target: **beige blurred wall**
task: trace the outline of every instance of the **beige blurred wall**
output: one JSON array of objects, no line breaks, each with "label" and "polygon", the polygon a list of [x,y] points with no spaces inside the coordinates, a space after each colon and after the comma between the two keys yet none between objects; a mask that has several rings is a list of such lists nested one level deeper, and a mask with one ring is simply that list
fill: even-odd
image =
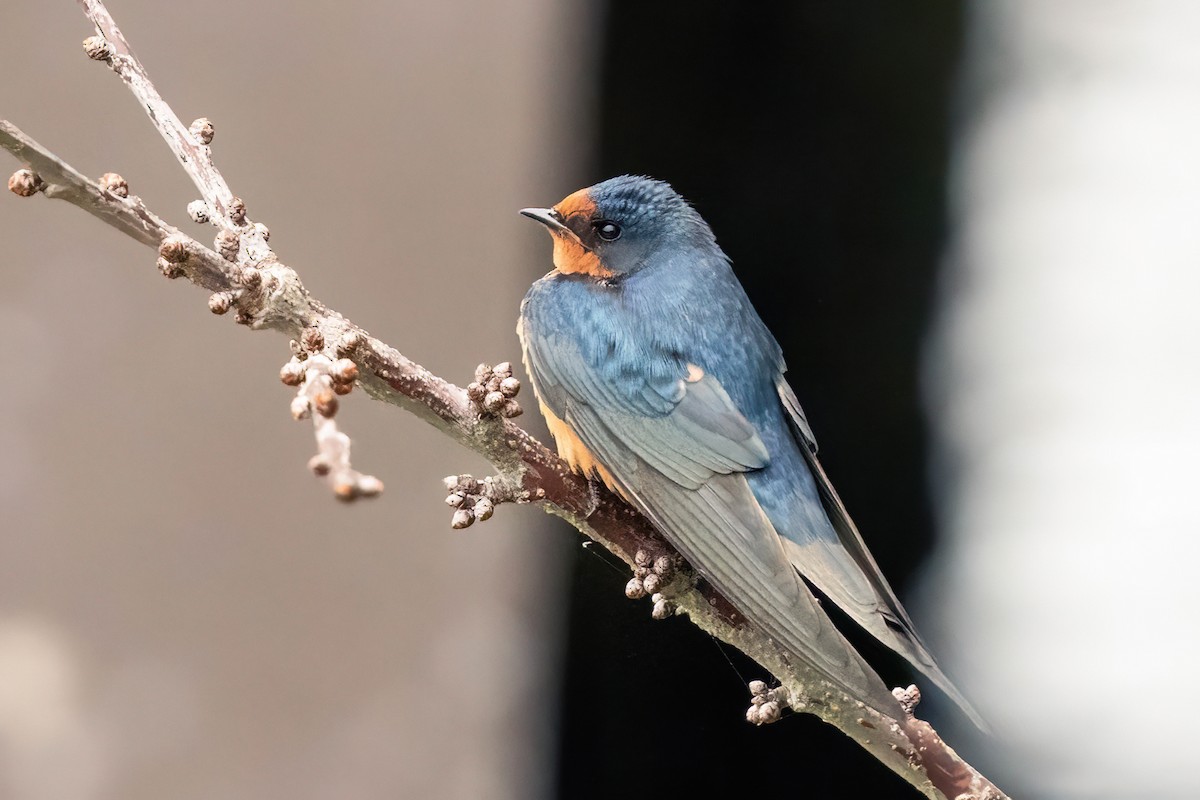
[{"label": "beige blurred wall", "polygon": [[[0,798],[36,798],[536,798],[550,793],[560,627],[560,556],[573,540],[531,509],[503,508],[488,525],[450,532],[439,478],[487,467],[412,418],[353,393],[338,418],[354,439],[355,464],[386,481],[383,497],[351,507],[338,505],[304,467],[314,448],[310,426],[293,422],[276,372],[288,355],[287,342],[274,333],[252,333],[208,312],[203,291],[159,277],[150,252],[65,203],[0,197],[0,372],[9,380],[0,409]],[[185,121],[204,114],[216,123],[215,159],[255,219],[270,225],[273,245],[319,297],[439,374],[463,382],[480,360],[518,359],[513,323],[526,285],[548,267],[544,237],[520,221],[516,208],[550,202],[582,184],[595,19],[587,3],[517,2],[172,3],[114,0],[109,6],[162,91]],[[183,206],[197,195],[130,94],[104,66],[86,60],[79,42],[92,32],[75,4],[16,0],[0,6],[7,56],[0,74],[0,114],[90,175],[117,170],[159,214],[206,240],[213,229],[188,223]],[[0,153],[5,176],[19,165]]]}]

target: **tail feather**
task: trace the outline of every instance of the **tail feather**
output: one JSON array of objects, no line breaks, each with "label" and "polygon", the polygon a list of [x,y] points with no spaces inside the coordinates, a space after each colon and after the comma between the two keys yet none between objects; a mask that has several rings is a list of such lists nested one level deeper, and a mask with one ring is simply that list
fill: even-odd
[{"label": "tail feather", "polygon": [[781,401],[791,420],[799,449],[814,480],[823,509],[836,535],[836,543],[827,536],[797,537],[782,529],[785,550],[789,559],[803,577],[811,582],[866,631],[905,659],[947,695],[979,729],[988,732],[991,728],[940,667],[918,633],[913,622],[883,575],[816,456],[815,441],[792,390],[782,378],[777,382]]}]

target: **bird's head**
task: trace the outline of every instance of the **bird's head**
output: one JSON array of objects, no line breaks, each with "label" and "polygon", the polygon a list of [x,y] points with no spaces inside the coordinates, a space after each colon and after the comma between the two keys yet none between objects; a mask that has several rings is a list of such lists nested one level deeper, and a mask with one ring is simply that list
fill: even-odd
[{"label": "bird's head", "polygon": [[656,255],[676,248],[713,243],[712,233],[700,216],[665,182],[637,176],[619,176],[575,192],[551,208],[526,208],[520,213],[545,225],[554,239],[554,265],[560,272],[585,274],[598,279],[607,279],[634,272],[652,262]]}]

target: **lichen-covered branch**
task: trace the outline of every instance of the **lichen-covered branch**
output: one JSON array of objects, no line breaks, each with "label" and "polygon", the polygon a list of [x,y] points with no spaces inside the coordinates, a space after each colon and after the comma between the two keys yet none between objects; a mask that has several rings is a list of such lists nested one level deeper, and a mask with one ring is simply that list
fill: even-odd
[{"label": "lichen-covered branch", "polygon": [[84,43],[89,57],[106,62],[130,87],[204,196],[188,207],[194,221],[212,223],[218,230],[215,252],[153,215],[117,176],[107,175],[103,186],[86,178],[8,122],[0,120],[0,145],[27,166],[10,179],[9,188],[21,197],[40,193],[70,202],[158,251],[157,268],[170,278],[182,277],[210,291],[209,308],[219,315],[234,311],[234,319],[254,330],[274,329],[292,338],[294,355],[279,374],[284,383],[297,387],[292,413],[312,417],[319,449],[309,466],[330,481],[339,496],[369,496],[379,492],[381,483],[350,468],[349,439],[332,424],[341,395],[357,383],[372,397],[402,407],[490,461],[498,473],[482,480],[457,475],[446,481],[458,525],[488,518],[500,502],[530,503],[564,519],[628,563],[635,574],[626,591],[632,597],[653,596],[655,617],[684,614],[707,633],[745,652],[777,678],[777,686],[755,685],[749,720],[759,724],[775,720],[786,708],[813,714],[834,725],[929,798],[1005,798],[997,788],[954,753],[927,724],[910,716],[894,720],[845,695],[803,664],[795,662],[692,571],[641,515],[604,488],[592,485],[510,419],[520,411],[514,399],[520,387],[508,364],[482,368],[467,390],[439,378],[310,296],[295,271],[280,262],[268,246],[266,228],[247,219],[245,204],[233,195],[211,161],[212,125],[200,119],[187,130],[158,93],[100,0],[79,0],[99,34]]}]

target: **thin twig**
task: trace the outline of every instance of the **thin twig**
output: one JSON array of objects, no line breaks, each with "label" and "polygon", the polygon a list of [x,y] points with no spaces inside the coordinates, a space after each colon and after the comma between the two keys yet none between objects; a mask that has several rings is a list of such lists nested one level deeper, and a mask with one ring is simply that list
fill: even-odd
[{"label": "thin twig", "polygon": [[[1002,800],[1006,796],[961,758],[923,720],[891,718],[842,693],[803,664],[793,663],[776,644],[737,614],[736,609],[685,566],[644,517],[605,489],[592,486],[547,448],[502,414],[481,413],[480,400],[418,365],[311,297],[293,270],[278,261],[265,244],[265,228],[251,224],[211,160],[209,148],[188,132],[156,90],[100,0],[79,0],[104,40],[87,42],[88,55],[107,62],[126,81],[198,187],[220,230],[235,236],[217,239],[221,255],[193,240],[148,211],[136,197],[120,197],[96,185],[7,122],[0,120],[0,144],[36,172],[21,185],[70,202],[160,252],[160,268],[171,277],[184,277],[212,292],[210,308],[219,313],[237,308],[237,319],[252,329],[276,329],[294,338],[307,360],[319,355],[321,368],[310,377],[303,367],[284,366],[283,380],[300,386],[307,403],[317,403],[317,383],[346,384],[344,358],[355,362],[358,382],[372,397],[404,408],[493,463],[499,474],[481,482],[460,475],[449,488],[482,519],[490,515],[491,503],[528,502],[564,519],[621,558],[635,570],[630,595],[651,593],[633,585],[656,589],[655,616],[681,612],[714,637],[742,650],[776,677],[780,685],[773,690],[757,687],[755,721],[764,722],[777,716],[780,704],[817,716],[835,726],[928,797],[949,800],[968,798]],[[329,452],[339,459],[348,441],[338,437]],[[508,400],[516,387],[506,387]]]},{"label": "thin twig", "polygon": [[109,65],[124,81],[174,153],[205,199],[222,220],[227,217],[233,194],[223,177],[212,163],[210,147],[192,134],[158,92],[115,21],[100,0],[79,0],[79,4],[90,21],[95,25],[98,35],[108,46],[97,51]]}]

